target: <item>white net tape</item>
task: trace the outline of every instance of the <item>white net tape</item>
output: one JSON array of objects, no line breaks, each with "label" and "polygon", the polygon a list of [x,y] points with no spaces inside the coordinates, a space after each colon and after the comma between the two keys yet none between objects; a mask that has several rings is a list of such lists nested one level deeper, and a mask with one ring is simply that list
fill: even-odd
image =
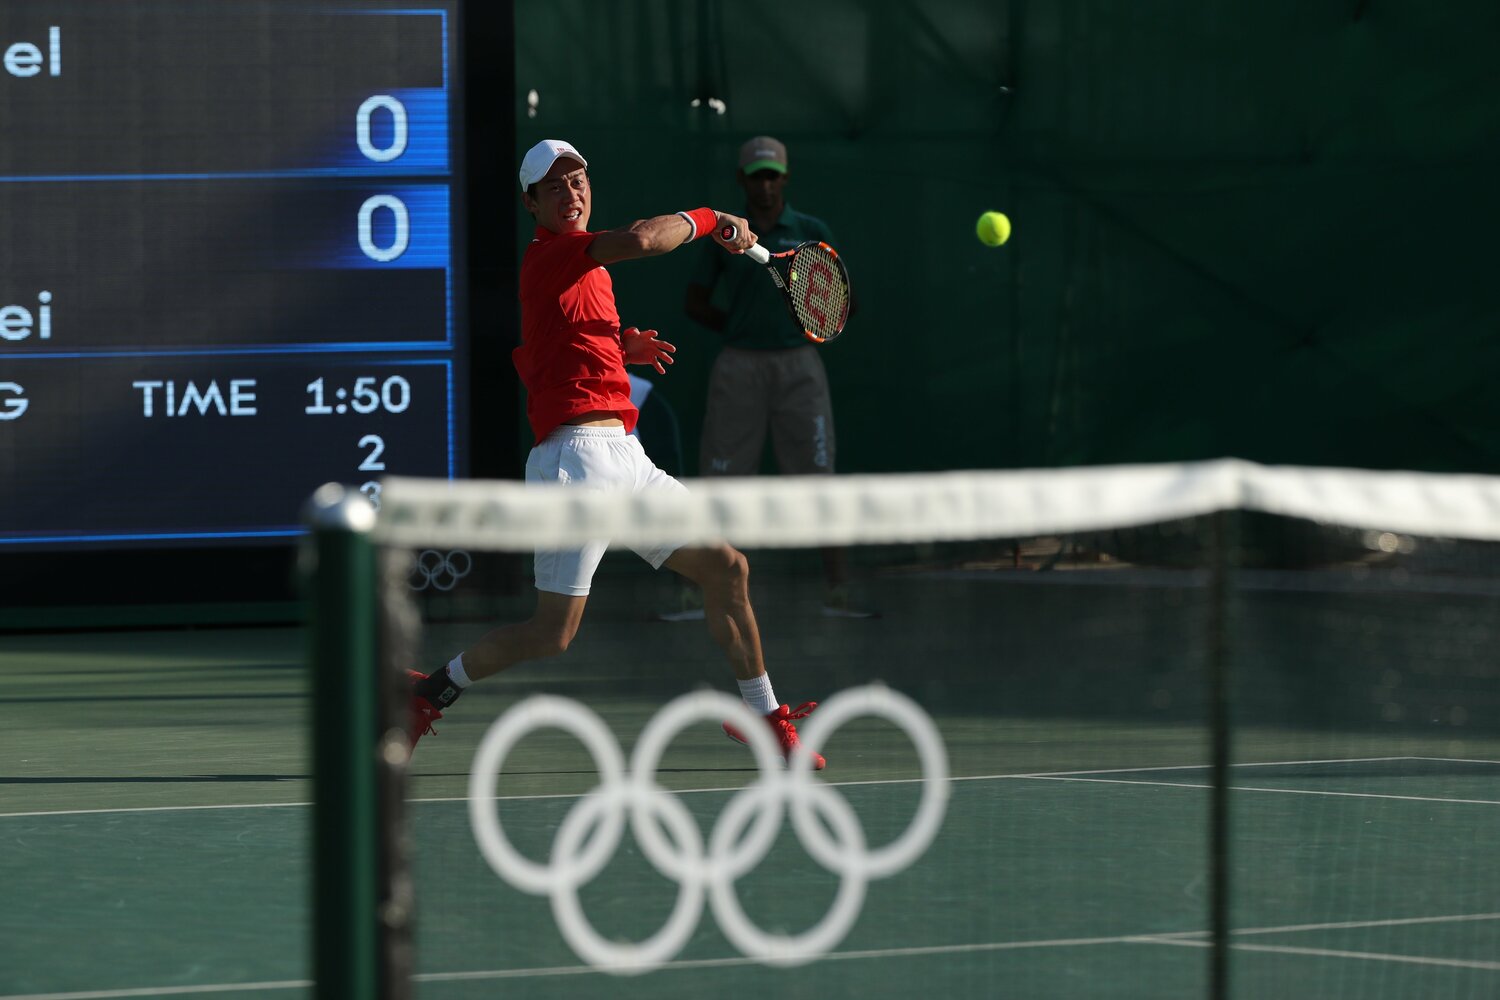
[{"label": "white net tape", "polygon": [[467,548],[525,552],[537,548],[567,548],[600,537],[619,545],[691,544],[723,539],[751,547],[788,547],[1023,537],[1135,526],[1233,509],[1254,510],[1343,526],[1448,538],[1500,540],[1500,477],[1263,466],[1238,459],[1194,463],[1015,471],[690,480],[688,491],[631,494],[509,481],[450,481],[393,477],[385,481],[375,536],[384,544],[409,547],[461,545]]}]

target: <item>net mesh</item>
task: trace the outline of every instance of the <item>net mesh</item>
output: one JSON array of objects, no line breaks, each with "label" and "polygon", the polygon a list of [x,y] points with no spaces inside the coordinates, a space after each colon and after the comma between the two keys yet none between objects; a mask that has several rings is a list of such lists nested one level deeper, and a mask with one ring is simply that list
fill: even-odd
[{"label": "net mesh", "polygon": [[[596,987],[616,997],[698,995],[732,990],[752,968],[758,984],[796,994],[1339,997],[1480,996],[1493,986],[1500,943],[1500,867],[1488,845],[1500,797],[1500,677],[1492,652],[1500,625],[1500,482],[1483,477],[1268,468],[1234,461],[1189,465],[923,476],[691,481],[689,492],[629,496],[507,484],[386,480],[377,540],[409,561],[396,593],[412,612],[392,660],[428,672],[533,614],[529,553],[606,537],[616,543],[595,576],[582,627],[563,656],[527,662],[472,685],[416,747],[405,783],[415,891],[416,996],[489,996],[502,980],[530,995],[577,995],[579,976],[619,976]],[[695,590],[624,547],[726,540],[745,551],[767,667],[780,702],[821,702],[798,726],[829,762],[819,773],[783,767],[723,735],[739,694]]]}]

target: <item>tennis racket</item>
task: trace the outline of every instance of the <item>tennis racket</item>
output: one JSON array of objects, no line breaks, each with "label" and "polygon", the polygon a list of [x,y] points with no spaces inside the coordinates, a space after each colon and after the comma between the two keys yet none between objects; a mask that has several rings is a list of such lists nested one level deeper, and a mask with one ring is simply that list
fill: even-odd
[{"label": "tennis racket", "polygon": [[[850,302],[850,282],[844,263],[833,248],[819,241],[806,241],[787,251],[773,254],[757,243],[743,252],[753,260],[764,265],[785,297],[790,312],[809,340],[820,345],[841,335],[848,317]],[[730,225],[721,230],[722,239],[733,240],[737,234],[737,227]]]}]

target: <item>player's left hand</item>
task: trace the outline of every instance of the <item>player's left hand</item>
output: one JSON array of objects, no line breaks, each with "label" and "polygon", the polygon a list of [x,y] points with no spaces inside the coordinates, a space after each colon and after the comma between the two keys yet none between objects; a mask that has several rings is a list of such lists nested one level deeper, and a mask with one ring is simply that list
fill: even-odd
[{"label": "player's left hand", "polygon": [[653,330],[642,331],[635,327],[621,329],[620,337],[625,363],[630,364],[652,365],[659,373],[665,374],[664,364],[675,363],[671,355],[677,350],[674,345],[659,339],[657,331]]}]

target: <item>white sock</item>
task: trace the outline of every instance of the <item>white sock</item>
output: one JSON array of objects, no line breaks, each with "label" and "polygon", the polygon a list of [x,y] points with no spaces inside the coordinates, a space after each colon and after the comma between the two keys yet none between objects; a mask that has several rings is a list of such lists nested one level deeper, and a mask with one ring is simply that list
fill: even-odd
[{"label": "white sock", "polygon": [[779,708],[779,703],[776,699],[768,673],[763,673],[755,678],[737,681],[744,701],[751,710],[761,715],[769,714]]},{"label": "white sock", "polygon": [[467,689],[474,681],[467,675],[462,662],[462,653],[449,662],[446,669],[450,680],[460,689]]}]

